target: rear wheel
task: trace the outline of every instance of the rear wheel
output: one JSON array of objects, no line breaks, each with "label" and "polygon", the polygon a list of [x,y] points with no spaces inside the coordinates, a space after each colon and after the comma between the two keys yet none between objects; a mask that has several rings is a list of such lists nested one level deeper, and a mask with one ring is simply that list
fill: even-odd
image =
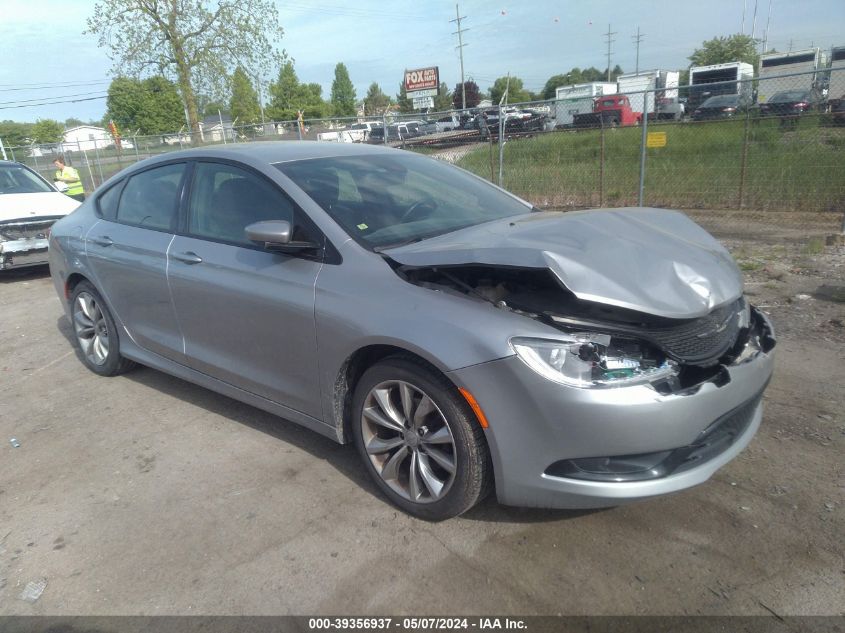
[{"label": "rear wheel", "polygon": [[71,299],[72,317],[76,343],[81,353],[83,363],[92,371],[103,376],[113,376],[126,372],[134,366],[133,362],[120,356],[118,332],[112,317],[100,295],[89,282],[80,282],[74,289]]},{"label": "rear wheel", "polygon": [[471,411],[448,380],[422,363],[410,358],[398,357],[383,360],[366,371],[357,385],[353,407],[353,433],[355,442],[366,468],[377,485],[392,502],[408,513],[429,520],[442,520],[459,515],[478,503],[489,492],[492,482],[492,468],[483,432]]}]

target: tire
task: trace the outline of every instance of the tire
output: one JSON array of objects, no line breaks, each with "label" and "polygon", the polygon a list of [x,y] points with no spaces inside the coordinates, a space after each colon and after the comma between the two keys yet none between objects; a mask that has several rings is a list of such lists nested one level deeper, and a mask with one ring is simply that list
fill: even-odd
[{"label": "tire", "polygon": [[439,521],[460,515],[481,501],[491,490],[493,477],[492,466],[484,433],[474,415],[453,384],[442,375],[414,357],[385,358],[365,371],[355,389],[352,412],[353,438],[366,469],[379,488],[392,503],[407,513],[426,520]]},{"label": "tire", "polygon": [[124,373],[135,366],[134,362],[121,356],[118,331],[110,312],[98,291],[88,281],[82,281],[74,288],[70,302],[75,343],[84,365],[96,374],[103,376],[114,376]]}]

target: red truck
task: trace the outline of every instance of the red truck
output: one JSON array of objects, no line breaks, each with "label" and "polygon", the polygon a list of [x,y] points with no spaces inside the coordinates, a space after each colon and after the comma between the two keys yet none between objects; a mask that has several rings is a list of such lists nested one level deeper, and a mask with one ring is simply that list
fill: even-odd
[{"label": "red truck", "polygon": [[589,113],[577,114],[573,115],[573,127],[611,127],[640,125],[642,118],[642,113],[632,111],[628,97],[620,94],[597,97],[593,103],[593,111]]}]

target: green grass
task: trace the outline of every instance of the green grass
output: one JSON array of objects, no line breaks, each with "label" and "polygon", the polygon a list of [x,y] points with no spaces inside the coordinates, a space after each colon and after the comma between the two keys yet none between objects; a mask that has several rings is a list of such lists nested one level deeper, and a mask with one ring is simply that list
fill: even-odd
[{"label": "green grass", "polygon": [[740,269],[745,272],[751,272],[756,271],[762,269],[765,265],[761,262],[744,260],[746,261],[739,261],[738,264]]},{"label": "green grass", "polygon": [[[752,120],[748,127],[748,144],[744,149],[745,125],[744,120],[652,125],[650,131],[667,132],[666,147],[648,149],[645,186],[645,203],[650,206],[666,206],[693,209],[735,209],[743,207],[761,210],[815,211],[842,211],[845,206],[845,161],[842,156],[845,129],[820,126],[816,119],[802,119],[796,129],[782,128],[778,120]],[[639,127],[604,131],[604,162],[602,171],[601,130],[558,131],[529,138],[507,141],[504,152],[504,187],[541,206],[555,207],[618,206],[636,204],[639,184],[640,145],[642,132]],[[490,175],[490,158],[487,150],[479,149],[464,156],[457,164],[485,177]],[[498,172],[497,156],[494,160],[494,170]]]},{"label": "green grass", "polygon": [[802,253],[808,255],[816,255],[824,253],[825,242],[823,238],[818,237],[814,237],[810,239],[802,249]]}]

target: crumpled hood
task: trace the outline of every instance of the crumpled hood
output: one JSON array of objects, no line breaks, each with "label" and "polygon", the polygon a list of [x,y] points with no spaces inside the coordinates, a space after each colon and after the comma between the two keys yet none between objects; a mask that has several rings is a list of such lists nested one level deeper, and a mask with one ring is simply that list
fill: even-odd
[{"label": "crumpled hood", "polygon": [[0,221],[17,220],[36,220],[40,217],[67,215],[81,204],[80,202],[59,192],[39,192],[37,193],[22,193],[0,194]]},{"label": "crumpled hood", "polygon": [[743,292],[742,275],[729,253],[716,239],[680,212],[648,208],[621,208],[562,213],[558,212],[532,213],[463,229],[416,243],[381,251],[399,264],[415,267],[476,264],[549,269],[565,287],[581,299],[620,307],[669,318],[695,318],[709,313],[713,308],[738,298]]}]

